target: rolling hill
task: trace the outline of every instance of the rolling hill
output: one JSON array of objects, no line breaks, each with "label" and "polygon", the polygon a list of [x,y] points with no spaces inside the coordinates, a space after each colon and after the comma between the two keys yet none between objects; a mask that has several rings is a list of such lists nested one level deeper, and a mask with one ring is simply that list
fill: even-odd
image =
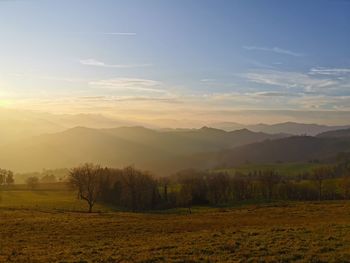
[{"label": "rolling hill", "polygon": [[317,137],[322,138],[350,138],[350,128],[346,129],[344,129],[332,131],[322,133],[318,135],[317,136]]},{"label": "rolling hill", "polygon": [[331,126],[315,124],[298,123],[294,122],[289,122],[273,124],[266,124],[246,125],[235,123],[227,122],[222,123],[216,123],[211,126],[228,131],[233,130],[246,128],[252,131],[259,132],[269,133],[273,134],[278,133],[286,133],[296,135],[305,135],[314,136],[321,133],[337,130],[350,128],[350,125],[338,126]]},{"label": "rolling hill", "polygon": [[246,144],[272,139],[277,139],[287,136],[282,134],[275,135],[252,132],[248,130],[241,130],[230,132],[204,127],[200,129],[161,132],[141,127],[128,127],[108,129],[96,129],[77,127],[63,132],[38,136],[5,145],[0,148],[0,166],[17,171],[33,171],[45,168],[52,168],[71,167],[86,162],[92,162],[114,167],[118,167],[133,164],[139,167],[159,172],[173,171],[175,169],[182,168],[182,160],[190,156],[203,152],[214,152],[224,149],[232,148]]},{"label": "rolling hill", "polygon": [[206,153],[194,155],[186,160],[186,166],[192,164],[193,167],[202,168],[224,168],[233,167],[248,163],[260,164],[288,162],[303,162],[326,161],[335,159],[336,155],[341,152],[350,152],[350,138],[322,138],[307,136],[294,136],[292,137],[273,140],[264,140],[266,141],[236,147],[232,149],[228,149],[213,153]]}]

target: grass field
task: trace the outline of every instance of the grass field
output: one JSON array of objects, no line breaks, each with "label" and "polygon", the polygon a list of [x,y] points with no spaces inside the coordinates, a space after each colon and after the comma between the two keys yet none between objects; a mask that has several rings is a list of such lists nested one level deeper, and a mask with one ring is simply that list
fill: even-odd
[{"label": "grass field", "polygon": [[182,214],[177,209],[163,213],[130,213],[113,211],[109,208],[101,206],[96,207],[97,213],[89,214],[84,212],[86,208],[85,204],[75,199],[73,192],[60,190],[52,191],[47,190],[33,191],[18,190],[14,191],[3,191],[0,209],[0,262],[250,262],[288,262],[292,261],[311,262],[350,262],[350,202],[343,201],[318,203],[279,203],[256,206],[253,205],[228,209],[210,208],[194,209],[192,214]]},{"label": "grass field", "polygon": [[273,164],[248,164],[232,168],[226,169],[221,169],[217,171],[219,171],[226,172],[233,175],[237,172],[243,173],[246,174],[253,171],[275,170],[276,171],[283,175],[290,176],[294,176],[299,174],[308,172],[312,172],[312,170],[323,165],[324,164],[310,163],[275,163]]},{"label": "grass field", "polygon": [[[44,211],[85,211],[87,207],[86,203],[76,198],[76,194],[71,191],[67,190],[60,190],[56,191],[48,190],[39,190],[35,191],[21,190],[13,190],[11,191],[4,191],[0,192],[0,208],[29,209]],[[96,205],[95,211],[110,211],[110,209],[104,206],[100,205]]]}]

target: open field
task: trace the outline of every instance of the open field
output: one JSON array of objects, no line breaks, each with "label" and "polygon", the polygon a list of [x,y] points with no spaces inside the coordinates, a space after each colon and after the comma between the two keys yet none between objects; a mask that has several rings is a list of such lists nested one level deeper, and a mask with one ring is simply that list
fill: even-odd
[{"label": "open field", "polygon": [[224,169],[220,169],[217,171],[227,172],[230,174],[235,174],[235,172],[245,173],[246,174],[250,172],[255,171],[273,170],[283,175],[290,176],[295,176],[299,174],[310,172],[314,169],[318,167],[322,166],[325,164],[309,163],[275,163],[271,164],[249,164],[238,166],[234,168]]},{"label": "open field", "polygon": [[[117,212],[107,208],[95,207],[102,212],[90,214],[83,212],[86,208],[85,204],[74,199],[73,193],[56,191],[42,191],[32,192],[24,191],[3,191],[0,210],[0,262],[237,262],[257,261],[278,262],[298,261],[311,262],[350,262],[350,202],[343,201],[316,203],[284,203],[224,209],[208,208],[194,209],[192,214],[182,214],[175,210],[167,213],[155,213],[149,214]],[[28,203],[21,203],[26,198]]]},{"label": "open field", "polygon": [[[0,192],[0,208],[29,209],[49,211],[54,210],[61,211],[85,211],[87,207],[86,203],[82,201],[77,199],[75,194],[71,191],[31,191],[20,190],[16,191],[8,191]],[[96,205],[95,210],[98,211],[105,211],[109,209],[104,206]]]}]

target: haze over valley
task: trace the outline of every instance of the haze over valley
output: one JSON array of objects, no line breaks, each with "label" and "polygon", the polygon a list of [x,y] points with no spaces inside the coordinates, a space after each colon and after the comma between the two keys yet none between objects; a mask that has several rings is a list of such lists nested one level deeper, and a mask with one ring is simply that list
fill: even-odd
[{"label": "haze over valley", "polygon": [[350,262],[350,0],[295,1],[291,0],[171,0],[0,0],[0,263],[15,262],[153,263],[174,262]]}]

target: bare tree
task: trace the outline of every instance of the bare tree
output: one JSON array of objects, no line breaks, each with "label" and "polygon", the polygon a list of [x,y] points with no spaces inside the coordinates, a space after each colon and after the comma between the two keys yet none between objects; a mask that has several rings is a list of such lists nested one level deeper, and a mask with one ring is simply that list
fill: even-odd
[{"label": "bare tree", "polygon": [[259,175],[259,180],[261,183],[265,192],[265,195],[269,201],[272,199],[274,191],[275,186],[280,182],[281,178],[281,176],[276,172],[272,170],[264,170],[266,171],[262,171]]},{"label": "bare tree", "polygon": [[131,208],[133,211],[149,209],[154,207],[159,197],[157,182],[148,172],[138,170],[131,166],[128,166],[123,169],[121,173],[120,184],[121,190],[120,203],[124,206]]},{"label": "bare tree", "polygon": [[98,198],[101,190],[101,180],[103,169],[99,165],[89,164],[88,163],[79,167],[73,168],[69,173],[69,182],[72,187],[78,191],[78,198],[84,200],[88,203],[89,207],[89,213],[91,213],[92,209]]},{"label": "bare tree", "polygon": [[188,211],[190,215],[192,212],[191,208],[193,200],[192,191],[191,185],[187,184],[185,184],[181,186],[181,189],[177,199],[177,201],[179,205],[188,207]]},{"label": "bare tree", "polygon": [[321,167],[314,169],[312,173],[312,179],[316,182],[318,190],[318,198],[320,202],[322,199],[323,186],[324,180],[330,177],[332,173],[331,169],[328,167]]},{"label": "bare tree", "polygon": [[35,176],[31,176],[33,177],[28,177],[26,181],[28,187],[33,190],[36,188],[37,188],[37,187],[39,183],[39,178]]},{"label": "bare tree", "polygon": [[8,171],[4,169],[0,169],[0,186],[1,186],[6,183],[7,172]]},{"label": "bare tree", "polygon": [[212,173],[214,174],[209,174],[206,179],[207,180],[208,190],[208,200],[214,205],[227,203],[229,201],[230,187],[231,181],[229,175],[225,173]]},{"label": "bare tree", "polygon": [[163,178],[159,178],[158,182],[161,187],[162,187],[163,191],[162,190],[163,200],[166,202],[168,202],[168,189],[170,182],[170,178],[168,177],[161,177]]},{"label": "bare tree", "polygon": [[341,178],[340,182],[339,180],[339,185],[342,190],[343,195],[344,199],[349,199],[350,197],[350,170],[343,178]]},{"label": "bare tree", "polygon": [[6,181],[7,186],[10,186],[14,184],[14,177],[13,172],[9,170],[8,172],[7,170],[7,174]]}]

